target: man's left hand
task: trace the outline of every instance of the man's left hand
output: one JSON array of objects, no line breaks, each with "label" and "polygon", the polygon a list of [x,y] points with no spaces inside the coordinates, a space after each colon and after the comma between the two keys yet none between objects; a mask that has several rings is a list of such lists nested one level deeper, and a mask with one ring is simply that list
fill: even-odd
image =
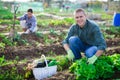
[{"label": "man's left hand", "polygon": [[91,56],[93,57],[88,58],[88,61],[86,61],[90,64],[92,64],[97,60],[97,56],[95,55]]}]

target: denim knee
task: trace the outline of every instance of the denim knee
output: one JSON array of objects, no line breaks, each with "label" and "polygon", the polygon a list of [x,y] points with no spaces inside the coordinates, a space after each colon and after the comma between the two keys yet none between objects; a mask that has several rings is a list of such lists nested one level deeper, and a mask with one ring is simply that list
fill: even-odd
[{"label": "denim knee", "polygon": [[93,56],[93,54],[94,56],[97,51],[97,47],[95,46],[93,46],[91,47],[86,50],[85,49],[85,54],[87,58],[89,58]]},{"label": "denim knee", "polygon": [[69,38],[69,44],[73,44],[72,45],[79,41],[80,40],[78,36],[73,36]]}]

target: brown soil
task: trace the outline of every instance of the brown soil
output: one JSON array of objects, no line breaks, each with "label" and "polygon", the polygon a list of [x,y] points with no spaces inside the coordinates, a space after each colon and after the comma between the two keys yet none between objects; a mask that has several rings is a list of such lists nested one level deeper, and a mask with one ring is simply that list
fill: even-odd
[{"label": "brown soil", "polygon": [[[52,39],[54,40],[52,44],[44,45],[44,41],[45,42],[43,37],[39,37],[34,34],[28,35],[23,34],[22,36],[21,34],[21,38],[25,40],[27,40],[27,41],[30,45],[27,46],[19,41],[18,40],[18,45],[16,46],[7,46],[5,47],[5,51],[1,53],[0,52],[0,57],[3,55],[5,55],[5,58],[9,60],[10,58],[11,60],[15,59],[16,55],[17,57],[18,55],[20,60],[26,59],[37,58],[41,56],[41,54],[43,54],[47,56],[57,54],[55,55],[59,55],[66,54],[66,53],[60,42],[62,42],[63,38],[62,40],[60,36],[58,40],[55,39],[59,36],[54,34],[46,35],[44,35],[48,37],[48,39]],[[41,43],[38,45],[35,43],[37,42]]]},{"label": "brown soil", "polygon": [[[37,37],[37,36],[33,34],[34,35],[24,35],[20,36],[23,37],[21,38],[28,41],[28,43],[32,44],[28,46],[25,46],[25,44],[19,42],[18,46],[12,46],[14,47],[8,46],[5,48],[5,52],[1,53],[0,52],[0,56],[5,55],[5,58],[9,60],[10,59],[15,59],[16,56],[19,56],[20,60],[22,60],[26,58],[26,59],[37,58],[41,56],[41,54],[46,54],[44,55],[49,56],[51,51],[51,53],[54,53],[50,55],[56,54],[57,55],[67,54],[66,53],[61,43],[59,42],[62,42],[62,38],[60,38],[56,41],[55,41],[50,45],[43,45],[44,43],[44,39],[41,37]],[[108,47],[115,47],[120,45],[120,38],[116,38],[114,39],[107,39],[106,42]],[[104,52],[108,55],[111,55],[115,53],[120,53],[120,48],[116,48],[118,49],[109,50],[106,52]],[[48,34],[48,39],[56,39],[57,37],[57,35],[50,34],[49,36]],[[39,42],[40,44],[38,47],[35,43],[35,41]]]},{"label": "brown soil", "polygon": [[107,46],[108,47],[120,46],[120,38],[115,38],[113,39],[108,39],[106,40]]},{"label": "brown soil", "polygon": [[107,50],[105,53],[106,55],[119,54],[120,54],[120,48],[112,48],[114,49]]},{"label": "brown soil", "polygon": [[[26,39],[30,44],[31,42],[31,46],[29,45],[30,46],[25,46],[25,44],[19,43],[18,46],[16,46],[12,47],[8,46],[5,48],[5,52],[1,53],[0,54],[0,58],[3,55],[5,55],[5,57],[7,60],[11,60],[9,59],[13,60],[17,57],[15,56],[19,56],[19,60],[21,60],[25,59],[30,60],[34,58],[38,58],[42,55],[40,54],[45,54],[46,56],[50,56],[55,54],[56,55],[61,55],[66,54],[66,53],[62,45],[61,44],[61,43],[63,39],[62,40],[61,35],[58,40],[53,42],[52,44],[48,45],[44,45],[44,39],[41,37],[37,37],[37,36],[33,34],[34,35],[24,35],[20,36],[23,38],[21,39]],[[75,80],[75,76],[67,71],[65,70],[66,71],[59,72],[55,75],[52,77],[45,79],[46,80]],[[110,47],[119,46],[120,42],[120,38],[117,38],[113,39],[107,39],[106,42],[109,48]],[[117,49],[108,50],[106,53],[105,51],[106,55],[111,55],[115,53],[120,53],[120,48],[115,48]],[[27,63],[22,65],[17,65],[18,67],[18,71],[23,74],[26,72],[23,69],[24,65],[25,67]],[[48,35],[48,39],[56,40],[58,38],[57,36],[59,35],[55,35],[52,34]],[[12,67],[6,66],[1,69],[8,70]],[[116,77],[119,77],[120,72],[116,72],[114,76],[113,75],[114,79],[117,74],[118,76]],[[35,41],[39,42],[40,44],[38,47],[35,43]],[[33,80],[33,78],[32,78],[28,80]],[[52,54],[49,53],[52,52]]]},{"label": "brown soil", "polygon": [[21,60],[25,59],[38,58],[42,55],[40,54],[43,54],[47,56],[48,56],[50,52],[52,52],[51,55],[57,54],[55,55],[61,55],[66,54],[66,53],[63,47],[61,46],[63,45],[51,45],[49,46],[42,46],[38,47],[26,46],[10,47],[6,47],[5,50],[5,52],[0,54],[0,56],[5,55],[5,57],[7,60],[11,59],[12,60],[16,58],[16,56],[19,56],[20,61]]},{"label": "brown soil", "polygon": [[43,79],[46,80],[75,80],[75,75],[74,75],[67,70],[66,70],[59,72],[56,74],[49,78]]}]

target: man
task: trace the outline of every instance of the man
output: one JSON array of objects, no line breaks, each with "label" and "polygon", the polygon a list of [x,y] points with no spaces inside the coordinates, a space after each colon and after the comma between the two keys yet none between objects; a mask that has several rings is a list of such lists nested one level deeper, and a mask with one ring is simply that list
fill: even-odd
[{"label": "man", "polygon": [[88,62],[89,64],[93,64],[101,54],[102,54],[106,47],[106,43],[100,30],[97,24],[94,22],[88,19],[87,20],[87,16],[84,10],[82,9],[78,9],[74,12],[74,16],[76,23],[77,24],[73,24],[70,28],[68,34],[66,38],[62,43],[63,43],[63,47],[64,47],[68,54],[68,58],[71,60],[75,59],[73,60],[79,59],[81,58],[81,54],[79,53],[84,52],[86,57],[88,58]]},{"label": "man", "polygon": [[32,9],[28,9],[26,14],[25,14],[21,17],[16,19],[19,20],[20,20],[20,25],[22,26],[23,30],[26,34],[35,32],[37,29],[37,25],[36,18],[33,14],[33,10]]}]

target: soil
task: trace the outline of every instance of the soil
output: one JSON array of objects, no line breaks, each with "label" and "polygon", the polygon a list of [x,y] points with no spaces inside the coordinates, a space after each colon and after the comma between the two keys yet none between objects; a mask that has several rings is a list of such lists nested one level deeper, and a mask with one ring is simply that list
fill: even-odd
[{"label": "soil", "polygon": [[43,79],[46,80],[75,80],[75,75],[74,75],[67,70],[66,70],[59,72],[56,74],[49,78]]},{"label": "soil", "polygon": [[[48,45],[44,45],[44,41],[45,42],[43,37],[39,37],[33,34],[31,35],[21,35],[21,38],[26,40],[30,43],[32,44],[28,46],[27,46],[24,44],[20,42],[19,42],[18,46],[12,46],[14,47],[8,46],[6,46],[5,51],[2,53],[0,53],[0,58],[3,55],[5,55],[5,59],[10,60],[14,60],[16,57],[17,55],[19,58],[19,60],[21,60],[25,59],[30,60],[35,58],[39,58],[41,55],[42,54],[47,55],[45,56],[57,55],[61,55],[66,54],[66,52],[63,47],[61,43],[63,39],[62,40],[62,36],[61,35],[57,41],[56,39],[58,38],[58,35],[50,34],[48,35],[48,39],[56,40],[54,41],[53,42],[53,43]],[[65,70],[60,72],[59,72],[55,75],[49,78],[45,79],[46,80],[75,80],[75,76],[72,74]],[[107,39],[106,42],[108,47],[112,47],[119,46],[120,44],[120,38],[117,38],[113,39]],[[107,55],[111,55],[115,53],[119,53],[118,54],[120,53],[120,48],[115,48],[117,49],[111,49],[105,52],[106,54]],[[22,74],[26,73],[25,72],[23,69],[23,67],[27,65],[27,63],[21,65],[17,65],[18,67],[17,66],[18,71]],[[120,72],[116,72],[114,76],[112,77],[115,78],[120,78],[119,76]],[[6,66],[1,69],[3,70],[7,70],[11,68],[10,66]],[[39,42],[40,44],[38,47],[35,43],[35,42]],[[32,78],[30,79],[28,80],[35,80]],[[52,54],[49,53],[52,52]]]},{"label": "soil", "polygon": [[[6,46],[5,51],[2,53],[0,53],[0,56],[5,55],[5,57],[7,60],[11,59],[15,59],[16,56],[19,56],[20,60],[26,59],[37,58],[43,54],[47,56],[49,56],[49,53],[52,52],[53,54],[60,55],[66,54],[66,53],[61,43],[63,39],[61,37],[58,38],[58,37],[58,35],[51,34],[47,35],[49,40],[50,39],[55,40],[54,42],[53,40],[53,43],[48,45],[44,45],[44,41],[45,42],[43,38],[41,37],[39,37],[34,34],[31,35],[22,35],[21,38],[25,40],[27,40],[28,44],[29,43],[31,44],[27,46],[26,45],[20,42],[18,42],[18,46],[12,46],[14,47],[10,46]],[[116,38],[112,39],[108,39],[106,40],[107,46],[108,47],[115,47],[120,45],[120,38]],[[105,52],[107,56],[108,55],[111,55],[115,53],[120,53],[120,48],[116,48],[116,49],[109,50]],[[39,46],[35,43],[38,42],[41,44]],[[56,41],[57,38],[59,39],[57,40]]]},{"label": "soil", "polygon": [[[18,45],[16,46],[6,46],[4,50],[4,52],[0,53],[0,57],[3,55],[5,55],[5,59],[10,60],[10,59],[12,60],[16,58],[16,56],[18,56],[20,60],[26,59],[37,58],[41,56],[41,54],[43,54],[47,56],[49,56],[50,51],[52,56],[52,54],[61,55],[66,54],[66,53],[60,42],[62,42],[63,38],[62,40],[60,36],[58,40],[55,40],[56,39],[58,35],[51,34],[49,35],[45,35],[48,36],[48,39],[52,39],[54,40],[53,43],[52,44],[44,45],[45,43],[44,38],[36,36],[35,34],[27,35],[23,34],[22,36],[21,34],[21,39],[26,40],[27,40],[27,42],[31,45],[28,45],[28,46],[24,44],[20,41],[18,41]],[[37,42],[41,43],[39,45],[35,43]]]},{"label": "soil", "polygon": [[30,60],[28,59],[35,58],[39,58],[41,55],[42,54],[46,55],[47,57],[51,51],[52,53],[51,54],[61,55],[66,54],[66,53],[63,47],[61,46],[63,45],[52,45],[50,46],[43,46],[39,47],[25,46],[11,47],[7,47],[5,48],[5,52],[4,53],[0,53],[0,56],[5,55],[5,59],[10,60],[11,59],[12,60],[16,58],[16,56],[18,56],[20,60],[26,59]]},{"label": "soil", "polygon": [[114,48],[105,52],[106,55],[119,54],[120,54],[120,48]]},{"label": "soil", "polygon": [[120,38],[115,38],[111,39],[106,39],[107,47],[111,47],[120,46]]}]

